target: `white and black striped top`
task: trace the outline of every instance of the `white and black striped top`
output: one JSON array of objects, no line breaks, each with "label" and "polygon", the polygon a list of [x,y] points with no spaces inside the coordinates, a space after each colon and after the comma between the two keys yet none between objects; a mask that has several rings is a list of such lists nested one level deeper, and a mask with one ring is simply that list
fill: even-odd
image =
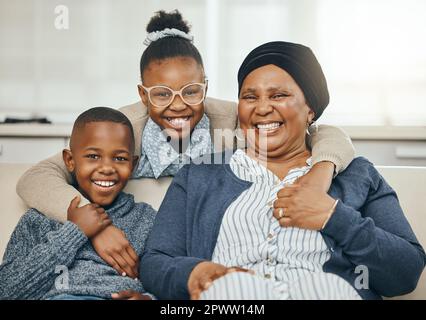
[{"label": "white and black striped top", "polygon": [[252,186],[241,194],[227,209],[224,215],[212,259],[213,262],[220,263],[227,266],[239,266],[253,270],[259,275],[271,280],[278,291],[283,293],[287,292],[288,286],[308,273],[322,272],[322,266],[330,257],[330,253],[320,233],[315,231],[290,227],[290,228],[281,227],[272,212],[272,204],[276,198],[277,192],[287,184],[292,184],[295,180],[309,171],[311,167],[311,159],[309,158],[305,167],[290,170],[285,178],[281,180],[265,167],[246,155],[243,150],[236,150],[230,161],[230,166],[235,175],[243,180],[253,182]]}]

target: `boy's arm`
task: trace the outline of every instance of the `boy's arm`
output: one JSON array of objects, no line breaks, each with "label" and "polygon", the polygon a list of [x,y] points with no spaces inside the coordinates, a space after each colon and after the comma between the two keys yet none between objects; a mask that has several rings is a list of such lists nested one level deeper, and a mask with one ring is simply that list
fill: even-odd
[{"label": "boy's arm", "polygon": [[34,208],[43,213],[47,216],[58,221],[63,222],[67,221],[67,209],[72,199],[79,195],[81,196],[81,207],[90,202],[82,196],[77,189],[72,186],[72,177],[66,168],[62,158],[62,152],[40,162],[26,171],[19,180],[17,184],[16,190],[18,194],[29,207]]},{"label": "boy's arm", "polygon": [[46,225],[42,220],[47,219],[31,209],[28,213],[23,216],[14,231],[9,242],[4,256],[4,260],[0,267],[0,299],[40,299],[50,290],[59,274],[57,274],[59,266],[70,266],[73,262],[78,251],[86,242],[87,238],[84,234],[74,223],[66,222],[60,229],[44,234]]}]

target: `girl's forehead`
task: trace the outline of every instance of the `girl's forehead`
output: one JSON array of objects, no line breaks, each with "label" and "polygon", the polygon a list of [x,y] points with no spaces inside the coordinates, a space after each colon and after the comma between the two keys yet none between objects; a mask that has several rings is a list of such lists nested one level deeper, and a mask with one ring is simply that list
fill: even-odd
[{"label": "girl's forehead", "polygon": [[157,60],[153,61],[148,65],[143,74],[143,84],[148,87],[157,85],[176,86],[179,88],[188,83],[195,82],[204,82],[204,69],[198,64],[196,60],[190,57],[177,57],[175,58],[169,58],[161,60]]},{"label": "girl's forehead", "polygon": [[157,59],[150,62],[147,67],[146,70],[153,69],[176,68],[183,68],[181,67],[188,68],[198,69],[202,70],[202,66],[192,57],[186,56],[179,56],[177,57],[173,57],[161,59]]}]

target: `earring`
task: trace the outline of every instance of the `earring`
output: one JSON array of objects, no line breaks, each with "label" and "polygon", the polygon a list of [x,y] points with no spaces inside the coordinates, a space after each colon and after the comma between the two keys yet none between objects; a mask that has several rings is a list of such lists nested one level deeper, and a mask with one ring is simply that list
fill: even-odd
[{"label": "earring", "polygon": [[241,141],[245,141],[245,138],[243,134],[243,137],[241,137],[237,134],[242,131],[240,128],[236,128],[238,129],[235,129],[235,136],[237,139],[237,140]]},{"label": "earring", "polygon": [[310,135],[309,128],[311,124],[311,122],[310,124],[308,120],[306,128],[306,133],[309,137]]},{"label": "earring", "polygon": [[312,130],[316,130],[317,129],[316,122],[314,121],[309,122],[308,120],[307,124],[306,133],[307,135],[311,135],[311,134],[309,130],[309,128],[312,128]]}]

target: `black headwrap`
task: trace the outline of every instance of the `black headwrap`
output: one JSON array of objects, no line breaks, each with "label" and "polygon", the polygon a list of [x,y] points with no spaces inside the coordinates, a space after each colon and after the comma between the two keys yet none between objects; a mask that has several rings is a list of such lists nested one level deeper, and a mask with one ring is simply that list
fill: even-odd
[{"label": "black headwrap", "polygon": [[238,74],[239,95],[241,90],[242,84],[247,75],[255,69],[270,64],[276,65],[289,73],[301,89],[304,94],[307,104],[314,112],[315,116],[314,120],[317,120],[329,103],[329,94],[326,80],[320,65],[311,49],[302,45],[293,43],[278,41],[263,44],[251,51],[245,59],[239,69]]}]

